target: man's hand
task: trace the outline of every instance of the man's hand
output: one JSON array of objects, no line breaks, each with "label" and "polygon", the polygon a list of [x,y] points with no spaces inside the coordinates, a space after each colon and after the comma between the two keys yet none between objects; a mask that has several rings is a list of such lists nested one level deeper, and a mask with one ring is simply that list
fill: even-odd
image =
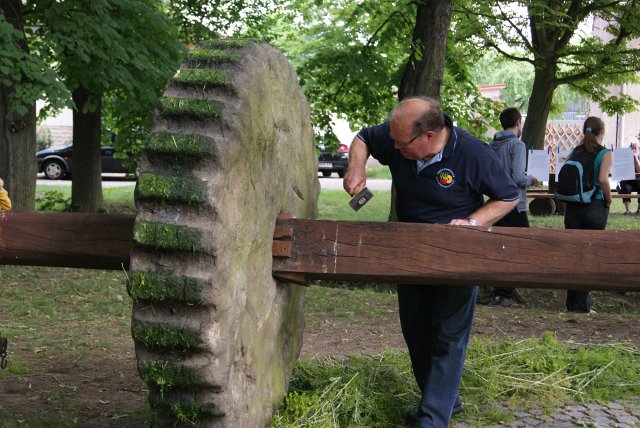
[{"label": "man's hand", "polygon": [[353,196],[362,190],[366,185],[366,174],[364,170],[360,168],[355,168],[350,166],[343,180],[343,187],[346,192],[351,196]]},{"label": "man's hand", "polygon": [[4,186],[4,182],[0,177],[0,190],[2,190]]},{"label": "man's hand", "polygon": [[343,180],[343,189],[351,196],[355,195],[365,187],[366,187],[366,162],[369,155],[368,149],[365,143],[356,136],[351,143],[349,154],[349,168]]}]

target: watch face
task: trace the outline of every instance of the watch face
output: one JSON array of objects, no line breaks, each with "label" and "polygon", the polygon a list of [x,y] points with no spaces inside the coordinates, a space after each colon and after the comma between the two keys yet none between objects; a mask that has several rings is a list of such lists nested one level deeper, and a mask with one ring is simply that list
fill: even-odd
[{"label": "watch face", "polygon": [[477,226],[477,221],[473,218],[469,218],[467,219],[468,221],[470,226]]}]

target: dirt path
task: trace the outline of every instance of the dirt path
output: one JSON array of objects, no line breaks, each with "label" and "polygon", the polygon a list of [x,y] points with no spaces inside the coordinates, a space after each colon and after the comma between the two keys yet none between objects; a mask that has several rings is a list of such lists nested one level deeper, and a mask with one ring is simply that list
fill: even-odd
[{"label": "dirt path", "polygon": [[[47,349],[19,349],[14,339],[9,342],[10,351],[33,368],[29,374],[0,378],[0,420],[4,421],[2,426],[60,426],[60,420],[63,426],[101,427],[144,427],[146,418],[146,388],[136,372],[132,339],[127,333],[109,338],[112,344],[107,350],[94,345],[101,341],[98,333],[90,339],[86,350],[71,349],[54,353]],[[527,308],[477,307],[473,335],[488,340],[503,338],[515,339],[537,337],[550,330],[561,340],[579,343],[617,343],[627,341],[640,348],[640,327],[638,312],[640,292],[625,295],[598,293],[593,297],[598,315],[570,315],[562,312],[562,296],[559,292],[537,290],[523,293],[529,304]],[[358,303],[371,306],[370,317],[359,315],[347,320],[343,317],[309,311],[306,318],[305,338],[301,356],[307,358],[317,355],[347,356],[352,355],[374,355],[385,349],[405,350],[405,346],[400,332],[395,298],[379,299]]]}]

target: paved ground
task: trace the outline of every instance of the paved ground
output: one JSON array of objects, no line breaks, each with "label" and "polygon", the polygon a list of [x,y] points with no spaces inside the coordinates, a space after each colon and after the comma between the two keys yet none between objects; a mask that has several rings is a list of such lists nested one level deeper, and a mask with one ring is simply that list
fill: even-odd
[{"label": "paved ground", "polygon": [[[565,428],[582,427],[605,428],[640,428],[640,398],[636,401],[616,401],[606,405],[590,404],[578,404],[552,409],[546,412],[540,409],[527,410],[521,409],[514,412],[514,420],[489,426],[493,428],[527,428],[531,427],[550,428]],[[472,428],[467,424],[457,424],[453,421],[451,428]]]}]

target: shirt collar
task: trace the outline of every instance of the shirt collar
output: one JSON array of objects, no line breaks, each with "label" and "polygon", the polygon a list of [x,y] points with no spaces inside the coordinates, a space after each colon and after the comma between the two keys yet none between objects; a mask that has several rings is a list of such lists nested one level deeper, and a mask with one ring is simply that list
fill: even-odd
[{"label": "shirt collar", "polygon": [[444,114],[445,124],[446,127],[450,128],[451,132],[447,143],[444,148],[431,159],[427,162],[420,160],[416,160],[417,166],[417,173],[419,173],[426,167],[430,165],[440,161],[444,158],[450,157],[454,152],[457,145],[457,134],[456,129],[453,125],[452,119],[446,114]]}]

